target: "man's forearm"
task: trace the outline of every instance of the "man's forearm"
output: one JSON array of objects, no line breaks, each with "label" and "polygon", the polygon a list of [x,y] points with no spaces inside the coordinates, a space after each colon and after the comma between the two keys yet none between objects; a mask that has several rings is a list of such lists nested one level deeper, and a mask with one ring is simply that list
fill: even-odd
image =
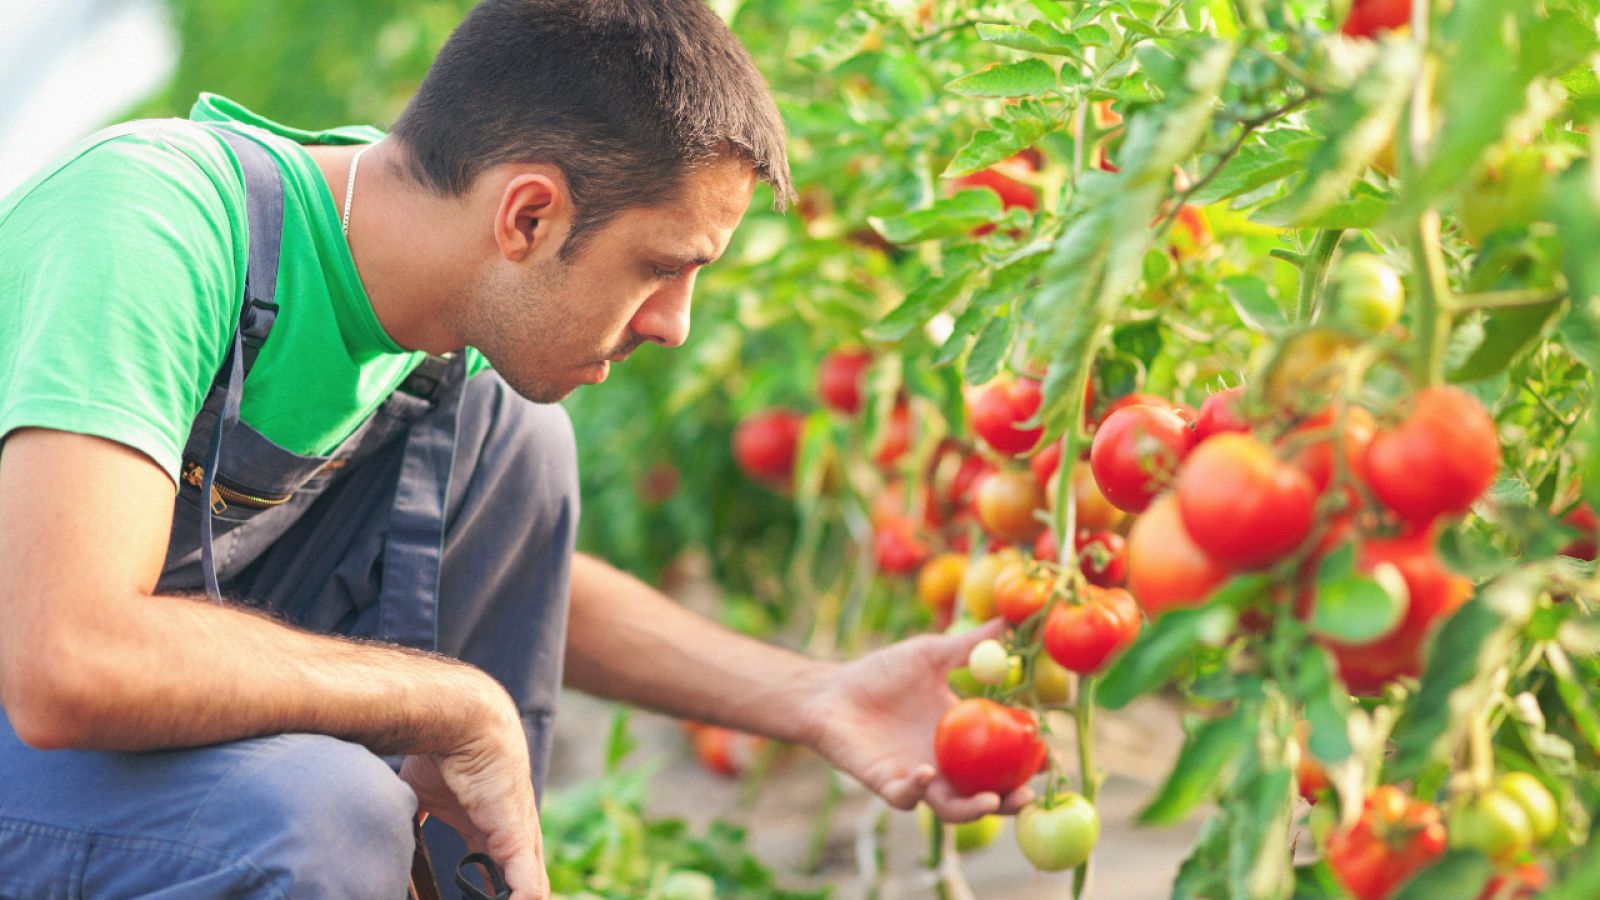
[{"label": "man's forearm", "polygon": [[42,732],[47,743],[86,749],[140,750],[194,746],[272,733],[301,732],[321,733],[360,743],[381,754],[441,751],[457,745],[496,710],[498,686],[483,672],[446,658],[387,645],[309,634],[247,610],[183,597],[155,596],[113,601],[70,643],[54,679],[57,720]]},{"label": "man's forearm", "polygon": [[722,724],[790,741],[807,742],[811,725],[799,712],[820,677],[835,664],[815,660],[735,633],[684,608],[652,588],[598,560],[580,554],[574,557],[569,633],[565,672],[568,687],[679,716]]}]

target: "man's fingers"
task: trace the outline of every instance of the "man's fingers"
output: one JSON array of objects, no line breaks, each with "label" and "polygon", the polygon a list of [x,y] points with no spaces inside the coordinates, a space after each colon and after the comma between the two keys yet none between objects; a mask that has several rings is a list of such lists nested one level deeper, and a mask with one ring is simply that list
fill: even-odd
[{"label": "man's fingers", "polygon": [[937,639],[943,643],[939,649],[945,669],[965,665],[973,647],[982,641],[988,639],[997,639],[1003,634],[1007,623],[997,617],[970,631],[959,634],[942,636]]},{"label": "man's fingers", "polygon": [[1029,786],[1025,785],[1013,791],[1002,801],[1000,811],[1004,814],[1015,814],[1032,801],[1034,797],[1034,792]]},{"label": "man's fingers", "polygon": [[982,792],[968,796],[958,795],[947,781],[939,778],[929,786],[924,798],[937,817],[945,822],[954,823],[969,822],[1000,811],[1001,805],[1000,798],[995,792]]},{"label": "man's fingers", "polygon": [[892,779],[883,786],[879,793],[891,806],[901,810],[911,810],[922,799],[929,785],[935,777],[935,770],[930,766],[921,766],[907,775]]},{"label": "man's fingers", "polygon": [[530,851],[518,854],[502,863],[502,872],[508,886],[512,888],[512,900],[546,900],[550,895],[548,876],[538,855]]}]

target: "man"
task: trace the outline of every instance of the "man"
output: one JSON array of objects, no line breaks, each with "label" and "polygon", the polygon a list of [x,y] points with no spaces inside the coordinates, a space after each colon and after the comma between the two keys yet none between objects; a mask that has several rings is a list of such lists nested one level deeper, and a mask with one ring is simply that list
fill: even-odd
[{"label": "man", "polygon": [[[808,745],[902,809],[924,799],[950,821],[1018,807],[1027,795],[958,797],[931,766],[932,726],[950,702],[943,673],[993,630],[906,642],[844,665],[812,661],[723,631],[594,558],[572,554],[576,456],[558,400],[648,340],[672,347],[686,340],[694,275],[723,252],[761,177],[784,199],[791,193],[779,117],[747,54],[700,0],[484,0],[453,35],[390,136],[358,127],[310,133],[275,124],[221,98],[203,97],[190,121],[137,122],[98,133],[0,204],[0,776],[0,896],[398,896],[404,892],[415,814],[423,811],[499,862],[518,899],[547,895],[536,810],[558,684]],[[459,858],[461,839],[441,830],[428,837],[440,864]]]}]

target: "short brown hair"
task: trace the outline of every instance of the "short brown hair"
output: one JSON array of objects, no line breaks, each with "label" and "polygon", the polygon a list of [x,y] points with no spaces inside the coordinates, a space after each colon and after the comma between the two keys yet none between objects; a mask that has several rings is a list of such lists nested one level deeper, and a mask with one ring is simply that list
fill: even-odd
[{"label": "short brown hair", "polygon": [[576,207],[574,226],[559,254],[565,259],[577,254],[587,238],[622,211],[668,201],[695,164],[729,153],[750,161],[758,177],[772,185],[780,210],[793,196],[782,123],[767,86],[745,49],[703,0],[483,0],[472,9],[444,45],[392,131],[406,149],[411,177],[446,196],[460,196],[486,168],[509,162],[546,162],[560,167]]}]

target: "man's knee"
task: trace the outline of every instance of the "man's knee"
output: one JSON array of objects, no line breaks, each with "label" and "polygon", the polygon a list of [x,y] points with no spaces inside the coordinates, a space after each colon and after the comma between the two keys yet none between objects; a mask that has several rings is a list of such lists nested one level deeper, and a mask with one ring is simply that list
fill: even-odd
[{"label": "man's knee", "polygon": [[220,832],[215,837],[226,843],[234,822],[243,827],[240,838],[255,865],[273,880],[291,884],[291,896],[403,896],[414,844],[415,795],[381,759],[359,745],[320,735],[290,734],[265,740],[259,752],[216,788],[208,808],[197,818],[197,825]]}]

